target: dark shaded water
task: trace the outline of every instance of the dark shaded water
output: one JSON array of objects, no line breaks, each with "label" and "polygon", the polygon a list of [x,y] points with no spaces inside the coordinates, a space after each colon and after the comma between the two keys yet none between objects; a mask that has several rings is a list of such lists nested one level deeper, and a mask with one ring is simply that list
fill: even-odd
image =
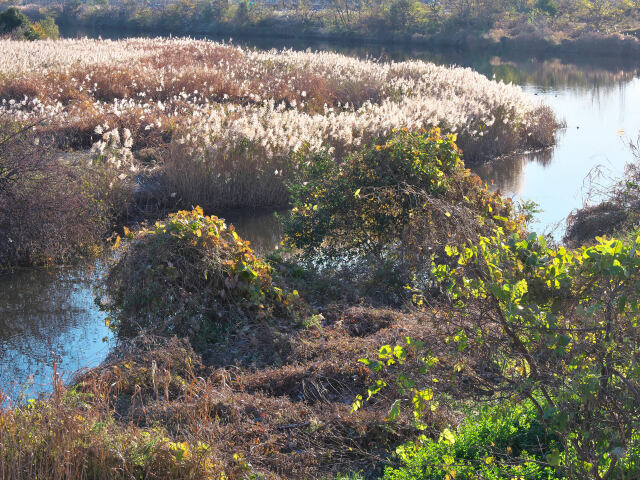
[{"label": "dark shaded water", "polygon": [[[420,48],[371,46],[349,46],[341,44],[295,40],[250,39],[233,42],[259,48],[325,49],[361,57],[403,59],[419,59],[471,67],[491,78],[521,85],[524,89],[549,104],[567,124],[566,130],[560,133],[557,145],[547,151],[517,155],[475,169],[482,177],[504,193],[537,202],[543,211],[534,227],[541,231],[557,226],[555,236],[561,238],[565,217],[583,204],[583,180],[593,168],[602,164],[612,177],[619,176],[632,158],[623,138],[635,137],[640,129],[640,66],[620,59],[594,59],[514,58],[475,54],[471,55],[453,51],[435,52]],[[67,374],[83,367],[95,365],[104,359],[113,341],[104,323],[105,316],[93,303],[92,281],[96,278],[96,267],[87,269],[31,270],[0,277],[0,386],[16,399],[22,390],[27,397],[49,389],[53,360]],[[239,212],[227,216],[243,237],[248,238],[259,251],[268,251],[278,244],[280,232],[272,212]],[[119,38],[127,35],[120,32],[103,33],[104,38]],[[94,32],[76,32],[91,36],[99,36]]]}]

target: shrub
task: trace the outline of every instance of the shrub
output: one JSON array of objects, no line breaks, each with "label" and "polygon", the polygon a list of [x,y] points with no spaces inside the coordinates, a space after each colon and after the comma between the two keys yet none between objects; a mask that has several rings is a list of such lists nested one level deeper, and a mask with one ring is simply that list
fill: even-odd
[{"label": "shrub", "polygon": [[11,7],[0,14],[0,35],[7,34],[13,34],[19,38],[23,38],[29,40],[34,40],[38,38],[38,36],[27,17],[18,9],[15,7]]},{"label": "shrub", "polygon": [[[483,237],[464,248],[449,247],[447,251],[452,261],[438,264],[433,271],[451,301],[441,306],[448,311],[443,314],[448,349],[435,359],[416,338],[407,346],[382,346],[378,360],[362,360],[378,372],[397,362],[401,365],[396,378],[402,390],[412,393],[412,405],[417,418],[433,404],[434,389],[463,391],[471,387],[472,392],[491,398],[496,392],[507,393],[532,403],[550,435],[557,436],[564,450],[545,455],[546,464],[560,469],[570,478],[636,478],[638,466],[634,456],[640,423],[640,372],[637,366],[639,337],[640,231],[625,241],[599,238],[596,245],[568,251],[564,247],[550,248],[544,237],[507,235],[499,229],[490,237]],[[432,383],[430,373],[440,360],[449,375],[440,377],[448,386]]]},{"label": "shrub", "polygon": [[173,334],[189,337],[196,347],[202,347],[209,342],[216,340],[231,322],[265,319],[269,313],[281,313],[286,301],[281,290],[272,284],[271,268],[255,255],[248,243],[239,237],[232,226],[227,226],[224,221],[214,216],[204,216],[202,209],[197,207],[191,211],[180,211],[149,228],[143,228],[134,234],[127,231],[129,240],[121,257],[110,270],[105,282],[105,292],[108,297],[108,308],[114,312],[113,328],[122,336],[135,335],[139,330],[144,329],[163,334]]},{"label": "shrub", "polygon": [[559,447],[557,439],[548,435],[544,426],[536,414],[535,407],[530,402],[515,406],[504,402],[494,406],[480,406],[478,411],[469,415],[456,431],[446,429],[438,439],[431,439],[423,436],[419,441],[399,447],[396,451],[402,465],[396,468],[386,468],[383,479],[388,480],[416,480],[420,479],[441,480],[449,479],[468,480],[480,478],[490,480],[498,480],[508,478],[519,478],[549,480],[564,478],[561,474],[557,474],[552,467],[546,465],[546,456]]},{"label": "shrub", "polygon": [[114,185],[112,171],[105,167],[70,158],[63,160],[53,147],[54,139],[34,132],[31,125],[24,125],[9,121],[0,116],[0,268],[18,264],[28,265],[67,261],[79,256],[94,253],[110,227],[109,223],[114,213],[114,201],[119,191]]},{"label": "shrub", "polygon": [[54,40],[59,38],[59,30],[58,26],[53,18],[48,16],[42,20],[33,24],[33,28],[39,38],[43,39],[46,38],[52,39]]},{"label": "shrub", "polygon": [[294,207],[285,221],[285,244],[300,249],[317,263],[324,260],[327,264],[366,263],[375,267],[386,264],[400,276],[391,275],[387,280],[401,289],[415,276],[428,270],[426,259],[449,243],[472,238],[496,223],[512,230],[518,228],[512,204],[498,195],[491,194],[476,176],[465,169],[454,135],[443,135],[437,127],[428,132],[414,133],[402,129],[385,144],[368,146],[348,157],[341,165],[327,155],[317,155],[305,163],[299,174],[289,186]]}]

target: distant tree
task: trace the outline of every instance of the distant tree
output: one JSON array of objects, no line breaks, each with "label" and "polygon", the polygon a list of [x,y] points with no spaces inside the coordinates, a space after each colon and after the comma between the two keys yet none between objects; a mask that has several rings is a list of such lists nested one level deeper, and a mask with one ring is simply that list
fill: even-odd
[{"label": "distant tree", "polygon": [[15,34],[28,40],[35,40],[39,38],[39,35],[34,31],[33,27],[27,17],[18,9],[14,7],[11,7],[0,14],[0,35],[5,34]]},{"label": "distant tree", "polygon": [[314,14],[313,6],[311,0],[298,0],[296,4],[296,11],[304,23],[308,23],[312,18]]},{"label": "distant tree", "polygon": [[392,27],[396,30],[405,30],[409,24],[412,11],[413,1],[411,0],[396,0],[391,4],[390,11],[390,20]]},{"label": "distant tree", "polygon": [[558,13],[558,5],[552,0],[537,0],[535,7],[539,10],[547,14],[552,17],[555,17]]},{"label": "distant tree", "polygon": [[331,5],[333,10],[335,14],[336,22],[341,27],[345,28],[352,23],[352,19],[354,12],[355,4],[354,0],[332,0]]},{"label": "distant tree", "polygon": [[81,13],[83,8],[83,4],[81,0],[65,0],[63,8],[63,18],[78,18]]},{"label": "distant tree", "polygon": [[33,26],[34,29],[38,34],[40,38],[46,38],[55,39],[59,38],[59,30],[58,26],[55,21],[51,16],[48,16],[39,22],[36,22]]},{"label": "distant tree", "polygon": [[228,2],[224,0],[201,0],[197,5],[198,15],[203,19],[207,21],[211,21],[220,22],[225,13],[228,8]]},{"label": "distant tree", "polygon": [[640,0],[624,0],[624,5],[633,12],[633,13],[640,14]]},{"label": "distant tree", "polygon": [[581,4],[584,14],[585,20],[594,26],[596,30],[600,31],[608,24],[612,23],[620,13],[620,10],[615,2],[611,0],[582,0]]},{"label": "distant tree", "polygon": [[9,33],[21,27],[26,27],[30,25],[30,23],[28,19],[21,11],[14,7],[7,8],[7,10],[0,14],[0,33]]},{"label": "distant tree", "polygon": [[250,10],[249,3],[245,0],[239,3],[236,10],[234,18],[235,22],[239,25],[244,25],[250,22]]}]

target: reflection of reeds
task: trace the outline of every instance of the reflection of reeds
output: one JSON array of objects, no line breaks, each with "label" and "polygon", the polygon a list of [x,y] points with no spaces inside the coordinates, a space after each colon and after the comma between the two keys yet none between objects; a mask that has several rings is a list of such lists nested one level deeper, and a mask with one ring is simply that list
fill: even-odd
[{"label": "reflection of reeds", "polygon": [[557,59],[552,59],[535,62],[528,61],[526,62],[494,57],[490,60],[491,70],[498,80],[523,84],[532,84],[544,87],[570,87],[575,89],[591,91],[595,88],[613,88],[622,83],[630,82],[638,73],[637,65],[631,64],[624,68],[620,68],[621,60],[616,58],[615,62],[611,65],[607,64],[606,60],[589,58],[592,63],[581,65],[574,62],[579,59],[572,59],[568,61]]}]

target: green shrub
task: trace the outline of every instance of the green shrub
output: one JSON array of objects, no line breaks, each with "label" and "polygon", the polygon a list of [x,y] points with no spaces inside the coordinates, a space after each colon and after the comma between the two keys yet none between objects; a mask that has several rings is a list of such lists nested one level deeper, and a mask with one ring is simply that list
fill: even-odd
[{"label": "green shrub", "polygon": [[[288,247],[302,250],[307,258],[313,258],[315,266],[353,266],[353,275],[360,275],[365,283],[375,278],[376,294],[396,296],[405,290],[405,286],[428,274],[428,266],[425,260],[449,243],[463,242],[499,223],[511,231],[519,228],[521,219],[517,219],[510,200],[489,192],[478,177],[465,168],[453,135],[443,135],[437,127],[428,132],[415,133],[403,130],[395,133],[385,144],[368,146],[339,163],[327,154],[315,156],[307,161],[295,162],[304,166],[289,186],[294,209],[284,221],[285,243]],[[390,287],[385,293],[380,287]]]},{"label": "green shrub", "polygon": [[35,40],[40,38],[37,32],[33,28],[28,18],[20,10],[15,7],[11,7],[0,14],[0,35],[7,34],[16,35],[27,40]]},{"label": "green shrub", "polygon": [[[335,254],[341,257],[377,254],[398,241],[404,242],[411,240],[412,232],[408,232],[409,227],[417,228],[422,220],[426,220],[426,228],[434,239],[443,236],[438,222],[467,213],[473,218],[475,213],[490,218],[506,218],[511,212],[510,202],[488,192],[476,176],[466,170],[455,142],[455,135],[442,135],[438,127],[429,132],[419,133],[399,131],[384,145],[367,146],[340,164],[326,155],[319,155],[304,163],[301,174],[289,185],[293,206],[291,214],[285,221],[286,243],[309,253]],[[441,213],[443,218],[435,218]]]},{"label": "green shrub", "polygon": [[496,480],[518,478],[548,480],[564,478],[547,465],[545,458],[559,448],[558,440],[548,436],[543,425],[537,417],[534,406],[529,403],[514,405],[505,402],[497,405],[480,407],[480,411],[469,416],[455,433],[446,429],[438,440],[422,437],[420,441],[399,447],[396,452],[401,462],[401,466],[394,468],[387,468],[383,478],[387,480],[453,480],[466,480],[477,479]]},{"label": "green shrub", "polygon": [[198,348],[216,338],[228,325],[230,321],[262,319],[273,313],[282,313],[291,300],[284,297],[281,290],[272,284],[271,268],[254,254],[248,243],[239,237],[232,226],[227,226],[224,221],[214,216],[204,216],[202,209],[198,207],[191,211],[180,211],[149,228],[144,228],[134,234],[127,231],[128,241],[123,254],[110,271],[105,282],[105,292],[109,298],[108,307],[115,312],[112,325],[120,335],[135,335],[141,328],[163,334],[173,334],[190,337]]},{"label": "green shrub", "polygon": [[[509,393],[518,401],[531,402],[549,434],[557,437],[565,449],[545,455],[546,465],[561,468],[569,478],[634,478],[638,473],[637,460],[634,456],[640,425],[640,369],[637,361],[640,342],[640,250],[640,231],[625,240],[599,238],[596,245],[573,250],[562,247],[551,248],[544,237],[508,235],[499,229],[490,237],[481,237],[464,248],[447,247],[451,261],[439,263],[433,270],[448,298],[438,327],[445,331],[445,345],[435,358],[421,339],[408,340],[408,346],[382,346],[377,360],[361,360],[375,371],[394,372],[401,393],[411,393],[412,397],[398,399],[391,413],[397,414],[400,404],[409,402],[418,420],[437,400],[439,392],[470,390],[490,400],[495,392]],[[388,384],[379,379],[370,390],[370,397]],[[363,399],[360,395],[353,406],[358,409]],[[440,382],[432,384],[432,376],[437,374]]]},{"label": "green shrub", "polygon": [[42,20],[33,24],[33,30],[35,31],[39,38],[43,39],[45,38],[54,39],[54,40],[59,38],[59,30],[58,26],[53,18],[48,16]]}]

